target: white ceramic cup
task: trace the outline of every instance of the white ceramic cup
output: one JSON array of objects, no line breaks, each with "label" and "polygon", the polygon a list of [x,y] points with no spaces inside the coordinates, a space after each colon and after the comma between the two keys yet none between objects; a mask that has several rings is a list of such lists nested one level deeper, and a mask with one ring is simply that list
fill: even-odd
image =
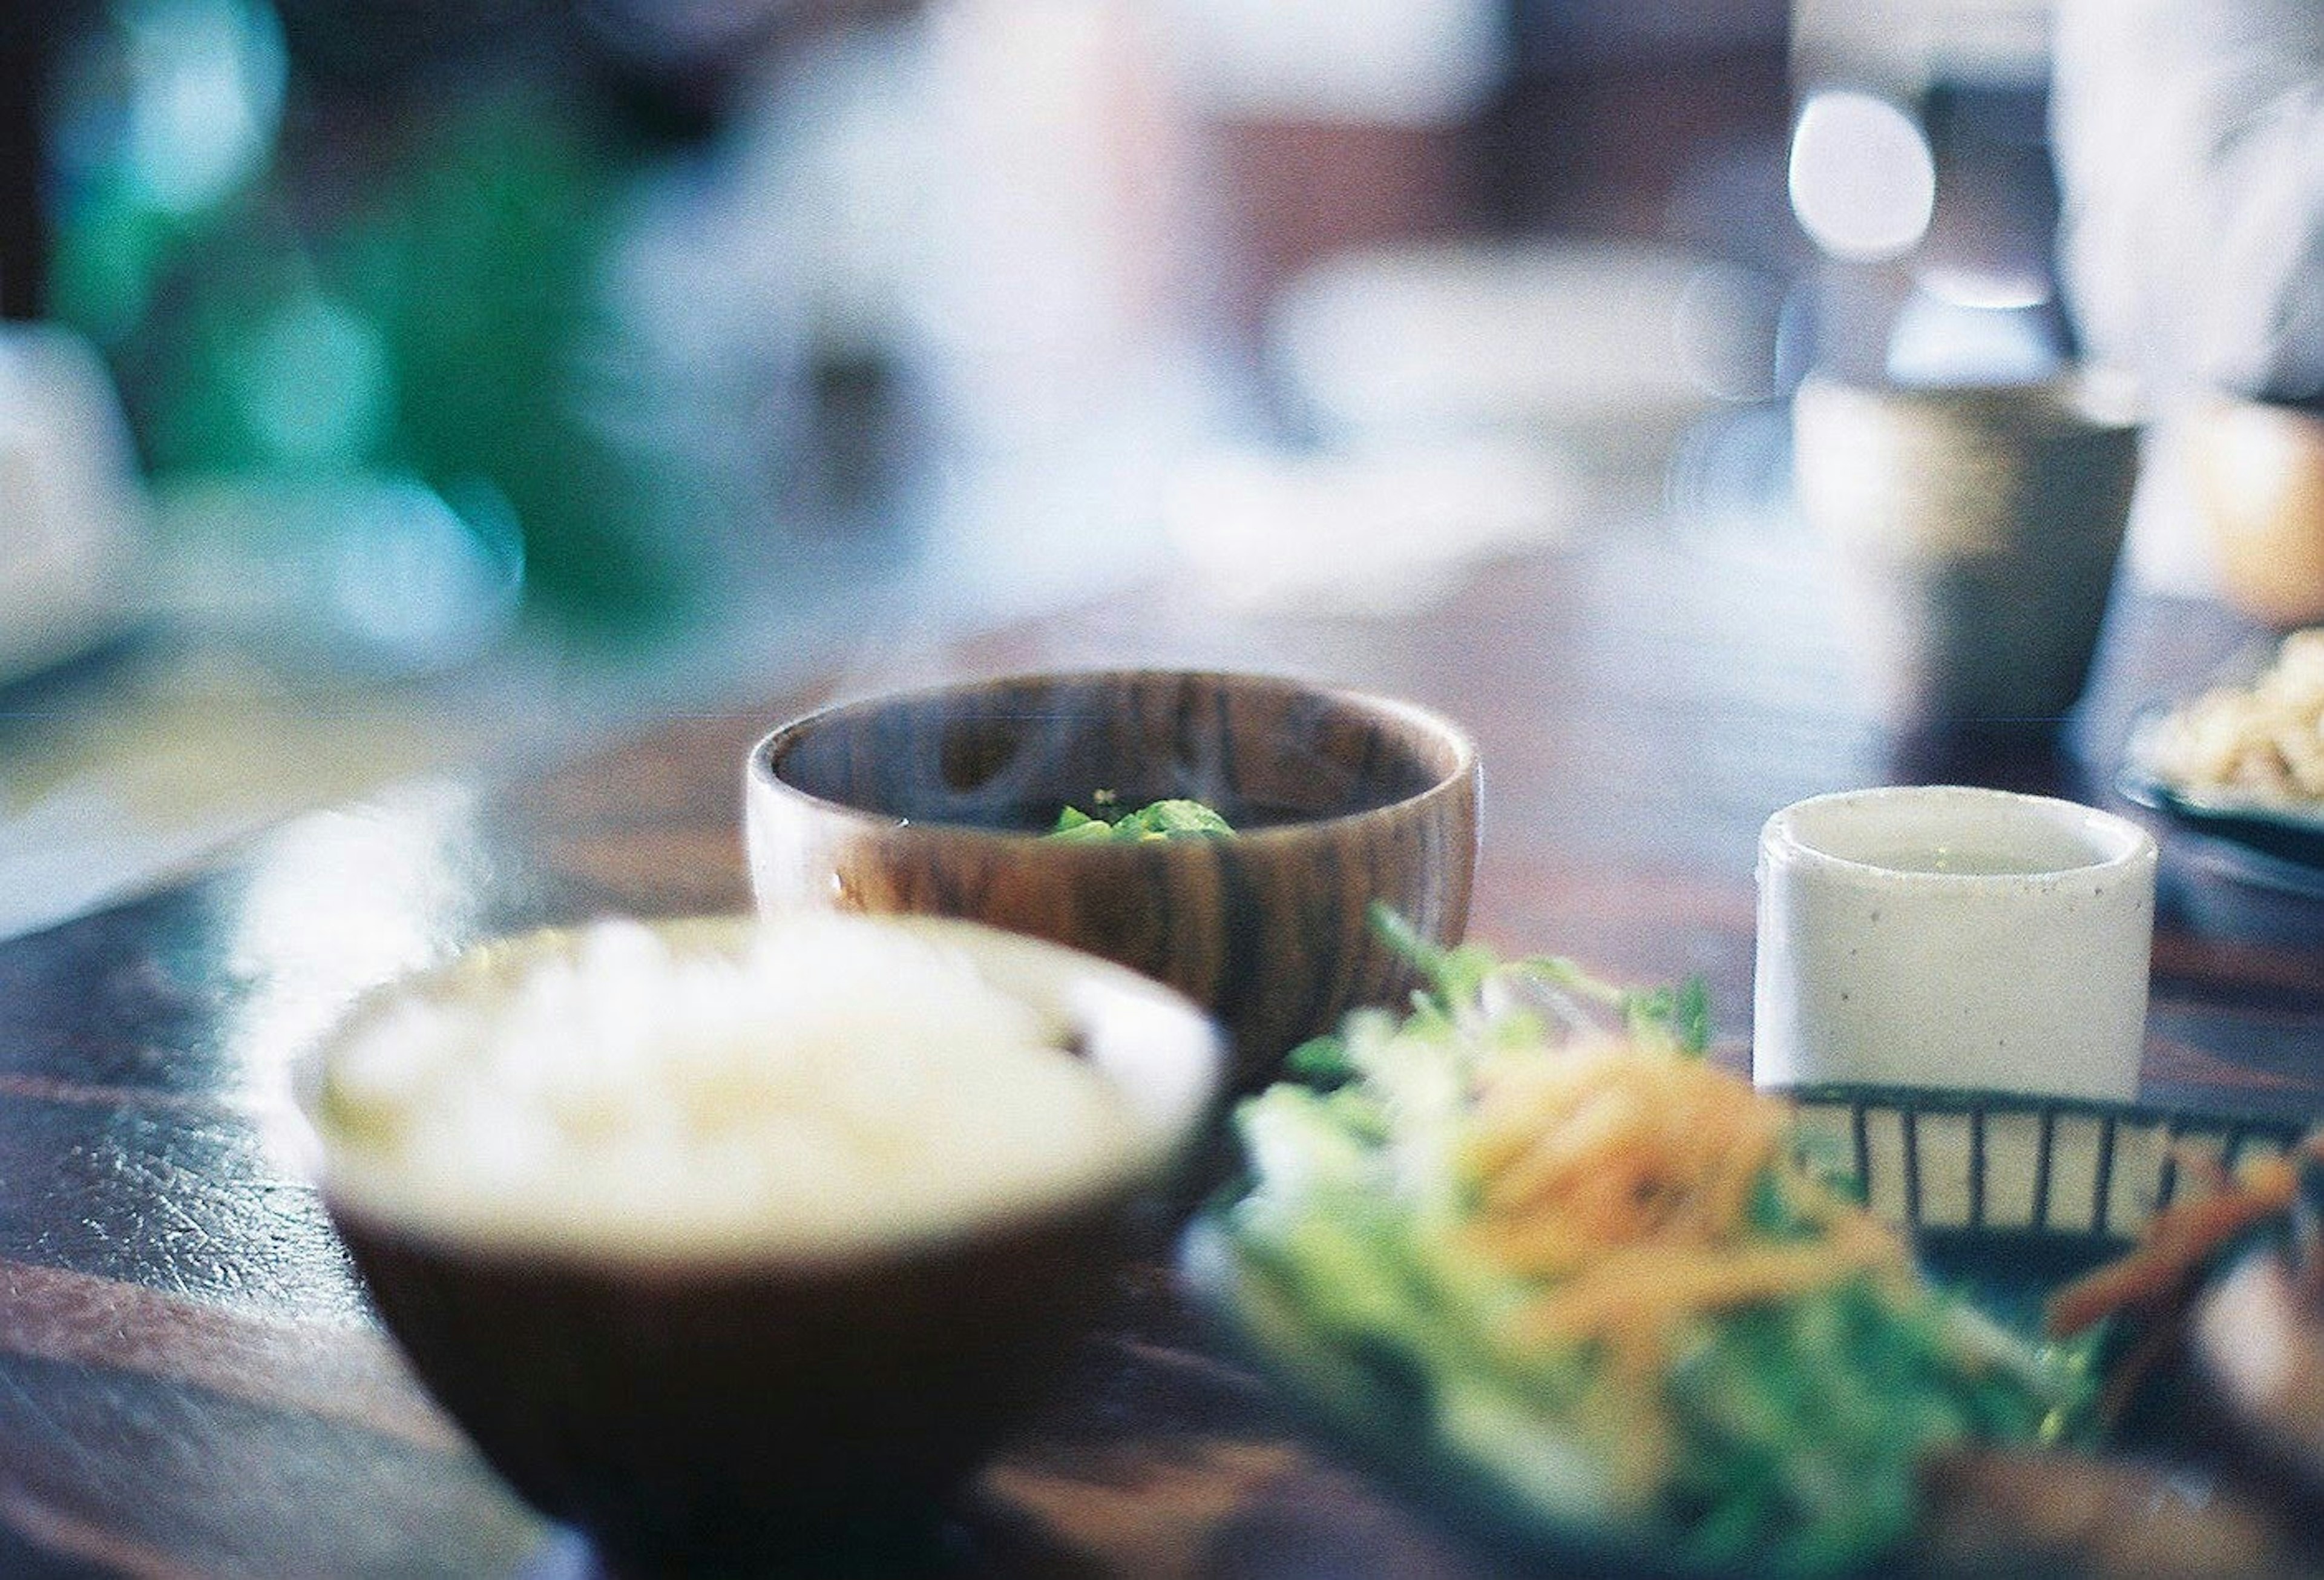
[{"label": "white ceramic cup", "polygon": [[1989,790],[1942,786],[1886,788],[1821,796],[1784,808],[1764,826],[1759,854],[1753,1077],[1766,1086],[1849,1082],[2002,1090],[2124,1100],[2135,1096],[2144,1035],[2151,954],[2156,845],[2136,823],[2072,802]]}]

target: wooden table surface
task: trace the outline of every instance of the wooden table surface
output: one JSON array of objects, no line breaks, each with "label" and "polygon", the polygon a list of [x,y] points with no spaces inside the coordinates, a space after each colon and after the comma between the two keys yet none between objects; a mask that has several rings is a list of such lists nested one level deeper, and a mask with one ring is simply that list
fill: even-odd
[{"label": "wooden table surface", "polygon": [[[654,914],[740,907],[746,900],[736,822],[740,759],[752,736],[807,698],[774,698],[745,716],[686,718],[531,782],[438,781],[287,826],[188,882],[0,948],[0,1573],[277,1575],[576,1574],[586,1559],[512,1502],[416,1388],[375,1324],[281,1126],[285,1066],[355,992],[497,931],[621,910]],[[2098,797],[2130,712],[2200,678],[2255,634],[2212,606],[2137,596],[2119,600],[2096,688],[2068,752],[1960,747],[1899,739],[1860,701],[1818,560],[1777,527],[1697,530],[1645,515],[1608,522],[1565,548],[1490,568],[1445,601],[1402,615],[1222,614],[1191,587],[1165,583],[973,645],[853,670],[847,688],[1033,665],[1151,661],[1296,670],[1402,693],[1466,720],[1483,747],[1486,816],[1474,930],[1504,947],[1563,950],[1612,974],[1705,976],[1729,1056],[1748,1042],[1756,830],[1769,810],[1809,793],[1902,778],[1986,780]],[[1464,1574],[1459,1545],[1296,1435],[1259,1384],[1214,1354],[1157,1267],[1127,1279],[1117,1317],[1082,1358],[1077,1386],[982,1476],[969,1520],[986,1572],[1056,1574]],[[2324,899],[2242,882],[2218,852],[2169,840],[2145,1077],[2150,1097],[2284,1115],[2324,1105]]]}]

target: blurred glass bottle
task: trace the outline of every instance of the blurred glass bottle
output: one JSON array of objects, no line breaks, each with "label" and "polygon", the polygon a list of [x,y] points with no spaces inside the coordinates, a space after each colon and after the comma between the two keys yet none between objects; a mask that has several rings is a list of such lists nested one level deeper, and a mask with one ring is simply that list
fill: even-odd
[{"label": "blurred glass bottle", "polygon": [[[57,212],[51,309],[103,346],[121,382],[143,456],[158,482],[209,485],[201,518],[269,561],[371,661],[419,668],[462,657],[495,632],[518,595],[562,630],[625,642],[666,633],[696,579],[670,504],[676,483],[623,452],[592,420],[590,346],[604,330],[600,266],[626,175],[645,147],[593,93],[567,90],[570,58],[508,42],[505,70],[480,70],[477,38],[506,24],[493,5],[445,7],[466,25],[438,41],[404,7],[270,6],[262,0],[113,0],[66,57],[50,109]],[[438,44],[464,69],[431,71]]]}]

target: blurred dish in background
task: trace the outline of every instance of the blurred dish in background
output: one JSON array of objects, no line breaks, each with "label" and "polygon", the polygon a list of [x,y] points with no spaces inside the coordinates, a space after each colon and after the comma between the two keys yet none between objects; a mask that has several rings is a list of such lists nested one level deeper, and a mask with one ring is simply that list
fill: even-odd
[{"label": "blurred dish in background", "polygon": [[[2324,900],[2324,810],[2307,812],[2208,798],[2183,792],[2158,775],[2152,765],[2153,750],[2141,737],[2151,738],[2152,721],[2134,741],[2117,781],[2117,788],[2133,802],[2165,815],[2180,828],[2237,845],[2244,854],[2255,853],[2261,861],[2238,864],[2255,868],[2255,881],[2275,877],[2275,887],[2295,887]],[[2267,871],[2292,864],[2311,870],[2306,873]]]},{"label": "blurred dish in background", "polygon": [[2148,760],[2159,776],[2184,795],[2285,811],[2324,815],[2324,628],[2292,633],[2249,683],[2218,686],[2171,710],[2146,739]]},{"label": "blurred dish in background", "polygon": [[1593,467],[1618,472],[1658,466],[1689,422],[1715,403],[1771,396],[1779,288],[1747,269],[1661,248],[1613,242],[1415,244],[1347,254],[1321,265],[1287,288],[1274,318],[1275,347],[1294,398],[1327,437],[1489,430],[1545,435],[1567,440]]},{"label": "blurred dish in background", "polygon": [[15,327],[0,334],[0,684],[70,658],[125,628],[135,618],[143,541],[143,506],[124,423],[110,380],[88,345],[69,331],[45,327]]},{"label": "blurred dish in background", "polygon": [[[2236,778],[2292,778],[2291,762],[2280,760],[2273,772],[2264,766],[2278,730],[2286,731],[2294,750],[2324,751],[2314,697],[2310,697],[2303,736],[2296,685],[2278,680],[2271,705],[2255,706],[2255,685],[2277,647],[2271,642],[2223,667],[2211,690],[2174,703],[2159,701],[2133,722],[2114,786],[2126,799],[2153,814],[2149,819],[2163,836],[2163,902],[2197,931],[2310,946],[2324,940],[2324,798],[2303,802],[2278,794],[2265,799],[2233,782]],[[2188,728],[2195,711],[2206,713],[2200,729]],[[2324,657],[2324,648],[2300,643],[2303,651]]]},{"label": "blurred dish in background", "polygon": [[2171,707],[2153,709],[2135,725],[2126,750],[2118,787],[2129,799],[2167,815],[2181,828],[2237,844],[2265,857],[2316,868],[2317,892],[2324,894],[2324,629],[2294,633],[2275,650],[2272,662],[2246,661],[2236,678]]},{"label": "blurred dish in background", "polygon": [[2198,406],[2187,418],[2183,432],[2195,505],[2216,558],[2221,592],[2228,602],[2257,620],[2282,628],[2324,620],[2324,417],[2293,407],[2258,401],[2215,399]]},{"label": "blurred dish in background", "polygon": [[1481,436],[1472,439],[1362,446],[1345,451],[1222,450],[1195,459],[1182,469],[1166,498],[1167,538],[1177,555],[1201,572],[1216,598],[1235,607],[1380,615],[1423,609],[1455,590],[1477,566],[1501,556],[1557,542],[1568,533],[1583,490],[1562,456],[1543,448]]},{"label": "blurred dish in background", "polygon": [[2271,855],[2241,838],[2207,832],[2207,827],[2167,812],[2158,877],[2158,913],[2172,917],[2178,926],[2196,934],[2311,949],[2324,945],[2324,866]]}]

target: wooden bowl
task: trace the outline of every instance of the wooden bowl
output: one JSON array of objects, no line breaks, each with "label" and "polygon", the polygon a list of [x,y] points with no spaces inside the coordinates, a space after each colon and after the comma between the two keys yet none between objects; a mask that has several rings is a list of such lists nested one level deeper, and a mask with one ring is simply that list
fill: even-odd
[{"label": "wooden bowl", "polygon": [[[1231,1085],[1250,1091],[1273,1077],[1286,1051],[1361,1004],[1399,1003],[1416,983],[1410,965],[1386,947],[1366,919],[1373,901],[1394,908],[1428,938],[1455,944],[1465,930],[1476,855],[1479,773],[1475,747],[1456,725],[1410,704],[1267,676],[1158,670],[1036,675],[949,686],[833,707],[778,729],[752,751],[745,781],[752,885],[763,911],[814,907],[965,917],[1098,954],[1180,989],[1218,1018],[1235,1042]],[[1100,790],[1130,808],[1171,796],[1197,799],[1219,809],[1239,831],[1232,838],[1072,842],[1039,838],[1066,804],[1086,808]]]},{"label": "wooden bowl", "polygon": [[[1211,1107],[1220,1061],[1215,1032],[1184,998],[1111,965],[1039,942],[952,921],[896,924],[971,954],[982,975],[1070,1027],[1072,1048],[1113,1082],[1132,1118],[1139,1160],[1079,1196],[988,1217],[955,1233],[820,1251],[726,1245],[714,1252],[577,1245],[484,1227],[448,1228],[440,1214],[402,1206],[365,1162],[361,1139],[334,1138],[320,1099],[327,1072],[355,1017],[300,1071],[301,1097],[318,1140],[324,1199],[385,1322],[421,1379],[497,1471],[538,1511],[585,1532],[620,1573],[895,1572],[918,1566],[936,1544],[943,1498],[1060,1376],[1130,1243],[1132,1202],[1160,1187]],[[756,924],[730,919],[657,925],[715,946]],[[562,947],[570,935],[547,934],[498,947],[502,956]],[[395,988],[355,1016],[394,1003]]]}]

